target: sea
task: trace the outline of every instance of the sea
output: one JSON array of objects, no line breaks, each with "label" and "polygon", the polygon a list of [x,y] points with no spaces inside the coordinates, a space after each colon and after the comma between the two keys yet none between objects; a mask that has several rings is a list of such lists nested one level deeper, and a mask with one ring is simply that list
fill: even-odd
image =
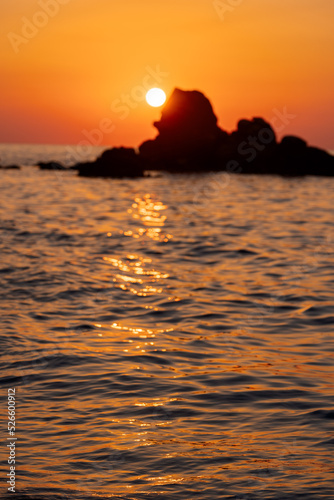
[{"label": "sea", "polygon": [[78,177],[75,171],[38,170],[36,162],[55,160],[69,165],[75,154],[82,160],[95,158],[103,148],[88,148],[84,153],[73,146],[0,145],[0,164],[22,164],[21,170],[0,170],[1,286],[1,433],[0,498],[48,500],[209,500],[224,499],[247,500],[333,499],[334,391],[333,363],[334,291],[334,178],[262,176],[219,173],[183,174],[154,173],[140,179],[107,179]]}]

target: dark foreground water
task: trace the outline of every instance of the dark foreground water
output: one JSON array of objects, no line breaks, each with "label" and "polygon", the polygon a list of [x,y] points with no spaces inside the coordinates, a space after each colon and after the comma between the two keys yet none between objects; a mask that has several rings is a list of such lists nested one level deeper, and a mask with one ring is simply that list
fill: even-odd
[{"label": "dark foreground water", "polygon": [[8,388],[16,388],[16,493],[8,493],[9,498],[165,500],[266,499],[333,499],[333,408],[334,242],[333,217],[334,179],[319,178],[285,179],[279,177],[231,176],[224,174],[162,176],[137,180],[109,180],[77,178],[74,172],[59,173],[27,167],[20,171],[0,171],[1,193],[1,300],[4,310],[1,338],[1,495],[6,498],[8,463],[6,405]]}]

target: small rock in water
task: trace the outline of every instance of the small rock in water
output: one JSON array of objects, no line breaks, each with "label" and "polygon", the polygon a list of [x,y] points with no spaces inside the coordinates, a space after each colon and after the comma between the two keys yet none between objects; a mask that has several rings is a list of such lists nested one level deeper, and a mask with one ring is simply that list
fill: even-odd
[{"label": "small rock in water", "polygon": [[52,161],[50,162],[38,162],[37,164],[41,170],[67,170],[67,168],[61,164],[57,162]]},{"label": "small rock in water", "polygon": [[90,162],[78,164],[74,167],[78,170],[79,176],[98,177],[111,177],[115,178],[132,177],[142,177],[144,172],[141,159],[132,148],[127,148],[122,147],[118,148],[114,148],[104,151],[101,156],[97,158],[94,162]]}]

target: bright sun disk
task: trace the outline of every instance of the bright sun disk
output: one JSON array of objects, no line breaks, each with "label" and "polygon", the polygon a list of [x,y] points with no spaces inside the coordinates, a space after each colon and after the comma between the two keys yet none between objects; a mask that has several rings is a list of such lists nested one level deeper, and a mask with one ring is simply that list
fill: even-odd
[{"label": "bright sun disk", "polygon": [[154,107],[158,107],[163,105],[165,103],[166,99],[166,95],[165,93],[162,89],[158,88],[152,88],[147,92],[146,96],[146,100],[149,105]]}]

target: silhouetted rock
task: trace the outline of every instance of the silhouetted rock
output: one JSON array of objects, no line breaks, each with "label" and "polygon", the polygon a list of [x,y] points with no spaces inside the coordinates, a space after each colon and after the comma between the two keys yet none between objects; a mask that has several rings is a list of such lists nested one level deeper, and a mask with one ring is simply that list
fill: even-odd
[{"label": "silhouetted rock", "polygon": [[280,144],[281,149],[286,153],[291,154],[305,153],[305,148],[307,148],[307,142],[304,140],[296,136],[284,136],[281,141]]},{"label": "silhouetted rock", "polygon": [[[314,147],[309,147],[303,139],[293,136],[286,136],[278,144],[275,132],[270,124],[260,117],[239,120],[236,131],[228,133],[217,126],[217,119],[210,102],[200,91],[186,91],[176,88],[162,110],[160,120],[153,123],[159,133],[155,139],[145,141],[140,146],[138,155],[133,148],[115,148],[106,150],[93,162],[80,163],[68,168],[79,172],[79,176],[100,177],[140,177],[144,175],[144,171],[153,170],[176,172],[219,171],[248,174],[278,174],[287,176],[312,175],[334,176],[334,157],[325,151]],[[49,169],[64,170],[64,166],[56,162],[40,163],[40,169]]]},{"label": "silhouetted rock", "polygon": [[334,176],[334,157],[327,152],[319,148],[315,147],[307,147],[307,154],[305,160],[306,168],[306,172],[304,172],[304,175],[308,174],[309,175],[330,176]]},{"label": "silhouetted rock", "polygon": [[9,165],[5,166],[0,166],[0,169],[6,170],[10,170],[9,169],[11,170],[14,169],[19,170],[20,168],[20,166],[14,165]]},{"label": "silhouetted rock", "polygon": [[215,151],[219,141],[223,141],[228,135],[217,126],[217,118],[214,113],[210,102],[203,94],[197,91],[184,91],[176,88],[162,110],[160,121],[153,123],[159,132],[156,139],[144,142],[140,147],[140,155],[150,168],[174,171],[200,170],[205,169],[208,161],[214,160]]},{"label": "silhouetted rock", "polygon": [[334,157],[321,149],[308,147],[305,141],[297,137],[287,135],[278,145],[275,133],[271,125],[262,118],[256,117],[251,120],[243,119],[238,122],[237,130],[229,134],[218,127],[217,120],[209,100],[201,93],[197,91],[185,91],[176,88],[162,110],[160,121],[153,123],[159,133],[155,139],[146,141],[140,146],[140,156],[145,163],[146,169],[165,170],[173,172],[182,171],[197,171],[224,170],[238,173],[295,175],[334,175]]},{"label": "silhouetted rock", "polygon": [[285,136],[282,140],[278,147],[277,153],[274,160],[277,166],[278,173],[285,175],[296,176],[309,175],[334,176],[334,157],[325,151],[314,147],[309,147],[304,139],[294,136]]},{"label": "silhouetted rock", "polygon": [[38,162],[37,164],[41,170],[67,170],[67,167],[57,162],[52,161],[50,162]]},{"label": "silhouetted rock", "polygon": [[277,144],[276,135],[270,124],[263,119],[256,117],[251,120],[243,119],[238,122],[237,130],[231,133],[227,141],[220,145],[217,151],[220,167],[224,170],[224,164],[229,171],[228,166],[230,162],[235,162],[238,166],[238,171],[245,173],[268,173],[268,169],[274,169],[270,162],[277,149]]},{"label": "silhouetted rock", "polygon": [[139,177],[143,176],[144,170],[143,171],[142,161],[136,153],[134,149],[120,147],[122,148],[115,148],[104,151],[101,156],[97,158],[95,162],[80,163],[73,167],[78,170],[80,176],[97,177],[114,177],[118,178],[127,177]]}]

